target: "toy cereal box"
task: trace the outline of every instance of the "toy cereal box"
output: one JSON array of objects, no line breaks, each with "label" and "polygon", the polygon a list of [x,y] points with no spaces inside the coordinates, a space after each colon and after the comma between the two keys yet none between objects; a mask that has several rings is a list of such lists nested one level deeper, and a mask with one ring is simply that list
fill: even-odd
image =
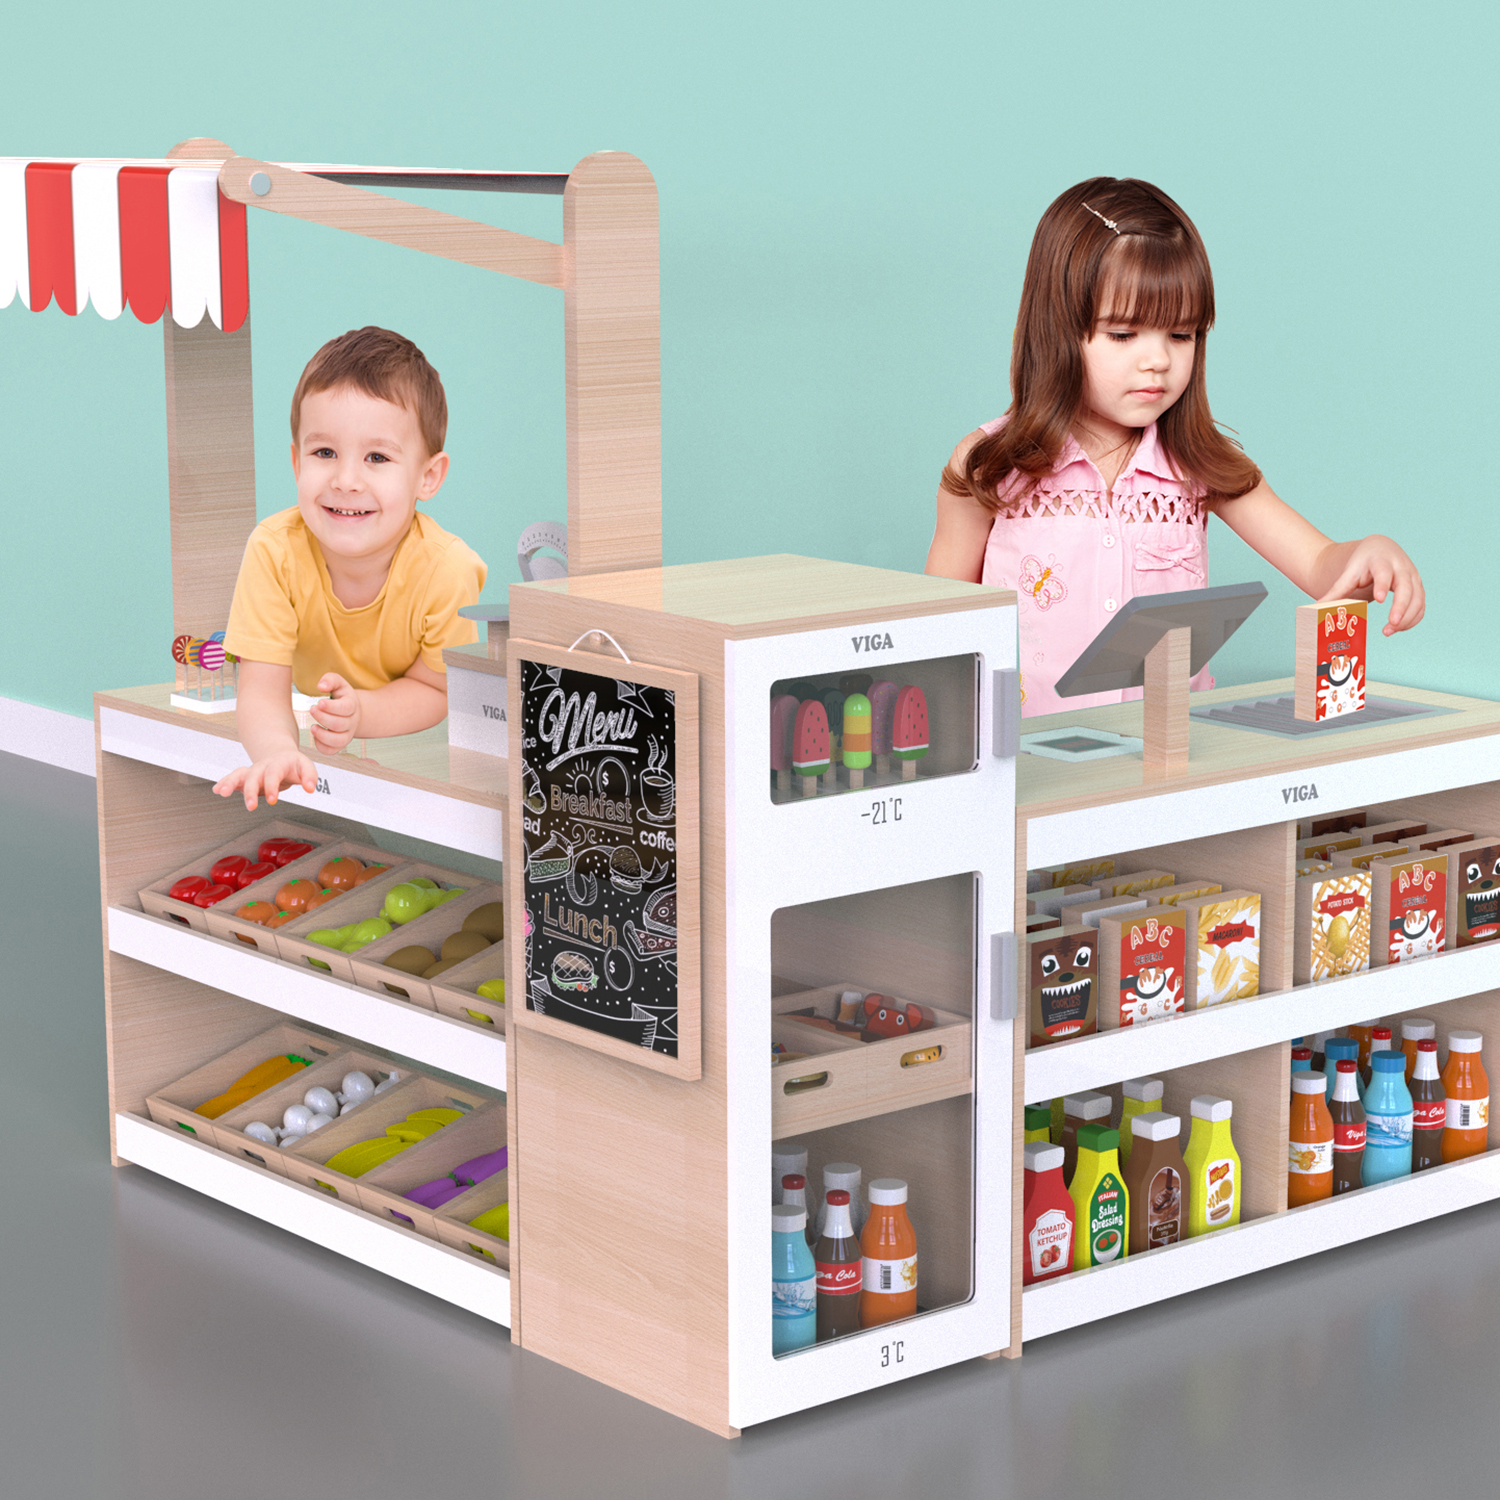
[{"label": "toy cereal box", "polygon": [[1296,917],[1294,964],[1294,983],[1299,984],[1347,975],[1370,968],[1372,879],[1370,870],[1333,870],[1298,878],[1295,891]]},{"label": "toy cereal box", "polygon": [[1349,599],[1297,608],[1297,644],[1294,710],[1296,719],[1316,722],[1357,713],[1365,707],[1367,602]]},{"label": "toy cereal box", "polygon": [[1101,1029],[1141,1024],[1183,1013],[1186,1004],[1187,916],[1179,907],[1149,907],[1141,913],[1101,917],[1099,929],[1100,961]]},{"label": "toy cereal box", "polygon": [[1383,856],[1372,863],[1371,929],[1374,942],[1372,961],[1376,966],[1410,961],[1440,952],[1444,949],[1447,900],[1447,859],[1444,850],[1423,853]]},{"label": "toy cereal box", "polygon": [[1196,951],[1187,965],[1186,1007],[1189,1011],[1258,995],[1261,924],[1260,894],[1239,889],[1187,899],[1180,904],[1187,918],[1189,945]]},{"label": "toy cereal box", "polygon": [[1466,947],[1500,937],[1500,840],[1489,834],[1465,843],[1446,847],[1443,852],[1448,859],[1446,935],[1451,946]]},{"label": "toy cereal box", "polygon": [[1096,988],[1098,940],[1094,929],[1079,925],[1070,925],[1027,936],[1029,1045],[1034,1047],[1071,1037],[1089,1034],[1097,1030]]}]

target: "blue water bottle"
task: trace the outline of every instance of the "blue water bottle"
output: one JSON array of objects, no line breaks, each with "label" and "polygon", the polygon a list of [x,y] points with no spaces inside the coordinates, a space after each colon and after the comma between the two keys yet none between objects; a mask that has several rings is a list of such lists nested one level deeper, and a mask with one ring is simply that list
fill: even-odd
[{"label": "blue water bottle", "polygon": [[[814,1345],[816,1336],[816,1266],[805,1236],[807,1217],[805,1206],[778,1204],[772,1207],[773,1297],[773,1356]],[[1408,1147],[1410,1143],[1410,1127],[1408,1123]]]},{"label": "blue water bottle", "polygon": [[1325,1103],[1331,1101],[1337,1072],[1337,1061],[1345,1059],[1356,1061],[1355,1079],[1361,1102],[1364,1098],[1365,1088],[1357,1067],[1358,1055],[1358,1043],[1356,1039],[1344,1037],[1332,1037],[1325,1043],[1326,1073]]},{"label": "blue water bottle", "polygon": [[1366,1147],[1362,1165],[1362,1183],[1366,1186],[1411,1174],[1414,1103],[1404,1079],[1405,1058],[1402,1052],[1380,1051],[1371,1054],[1372,1077],[1363,1101],[1366,1114]]}]

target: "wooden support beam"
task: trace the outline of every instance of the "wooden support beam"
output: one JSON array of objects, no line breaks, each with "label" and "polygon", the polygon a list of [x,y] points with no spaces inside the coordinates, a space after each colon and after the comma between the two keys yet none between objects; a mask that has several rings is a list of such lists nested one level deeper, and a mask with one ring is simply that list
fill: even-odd
[{"label": "wooden support beam", "polygon": [[634,155],[601,151],[583,159],[571,172],[564,195],[565,302],[568,512],[568,563],[571,576],[662,566],[659,247],[657,190],[649,170]]},{"label": "wooden support beam", "polygon": [[1185,627],[1168,630],[1145,658],[1143,759],[1147,775],[1170,775],[1186,771],[1189,760],[1189,686],[1192,631]]},{"label": "wooden support beam", "polygon": [[557,288],[563,287],[563,248],[557,244],[402,201],[366,189],[332,182],[279,165],[233,156],[220,168],[219,183],[224,196],[242,203]]}]

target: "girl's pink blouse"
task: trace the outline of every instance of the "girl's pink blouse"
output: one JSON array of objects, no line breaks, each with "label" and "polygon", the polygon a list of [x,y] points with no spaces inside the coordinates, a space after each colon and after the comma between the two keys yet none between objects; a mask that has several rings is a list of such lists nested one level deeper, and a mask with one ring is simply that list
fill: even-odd
[{"label": "girl's pink blouse", "polygon": [[[1070,436],[1054,469],[1015,510],[996,516],[988,539],[981,582],[1016,590],[1019,602],[1019,635],[1024,715],[1031,716],[1064,712],[1140,698],[1140,689],[1059,698],[1055,682],[1132,596],[1207,587],[1206,506],[1197,490],[1179,478],[1160,448],[1154,423],[1143,430],[1139,444],[1110,493],[1098,469]],[[1194,692],[1214,686],[1207,668],[1191,681]],[[983,426],[987,434],[1000,429],[1006,416]]]}]

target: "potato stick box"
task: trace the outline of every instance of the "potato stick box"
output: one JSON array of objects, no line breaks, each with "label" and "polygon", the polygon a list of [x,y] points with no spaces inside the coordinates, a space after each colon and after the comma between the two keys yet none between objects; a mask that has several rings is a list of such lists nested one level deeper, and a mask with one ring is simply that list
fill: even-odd
[{"label": "potato stick box", "polygon": [[1138,895],[1153,889],[1168,887],[1174,884],[1177,878],[1174,873],[1161,870],[1146,870],[1098,878],[1093,882],[1098,888],[1098,897]]},{"label": "potato stick box", "polygon": [[1179,905],[1187,920],[1186,1009],[1190,1011],[1258,995],[1261,936],[1261,900],[1258,893],[1245,890],[1230,890],[1182,900]]},{"label": "potato stick box", "polygon": [[1148,907],[1145,911],[1121,916],[1103,916],[1099,924],[1100,968],[1100,1025],[1103,1030],[1148,1022],[1180,1014],[1185,1009],[1185,970],[1187,959],[1187,915],[1178,907]]},{"label": "potato stick box", "polygon": [[1444,850],[1423,853],[1379,857],[1371,864],[1372,892],[1371,901],[1372,965],[1379,966],[1410,961],[1440,952],[1444,948],[1447,901],[1447,860]]},{"label": "potato stick box", "polygon": [[1223,891],[1222,883],[1185,877],[1171,886],[1154,888],[1144,893],[1149,905],[1180,905],[1185,900],[1197,896],[1214,894]]},{"label": "potato stick box", "polygon": [[1448,860],[1447,902],[1445,934],[1450,947],[1466,947],[1500,937],[1500,836],[1486,835],[1470,841],[1445,847],[1443,851]]},{"label": "potato stick box", "polygon": [[1370,966],[1371,902],[1372,876],[1369,870],[1333,870],[1298,878],[1295,888],[1295,915],[1294,984],[1302,984],[1364,971]]},{"label": "potato stick box", "polygon": [[1113,857],[1096,860],[1048,867],[1028,873],[1028,883],[1033,875],[1038,877],[1038,888],[1045,890],[1093,884],[1098,877],[1111,876],[1116,873],[1116,862]]}]

